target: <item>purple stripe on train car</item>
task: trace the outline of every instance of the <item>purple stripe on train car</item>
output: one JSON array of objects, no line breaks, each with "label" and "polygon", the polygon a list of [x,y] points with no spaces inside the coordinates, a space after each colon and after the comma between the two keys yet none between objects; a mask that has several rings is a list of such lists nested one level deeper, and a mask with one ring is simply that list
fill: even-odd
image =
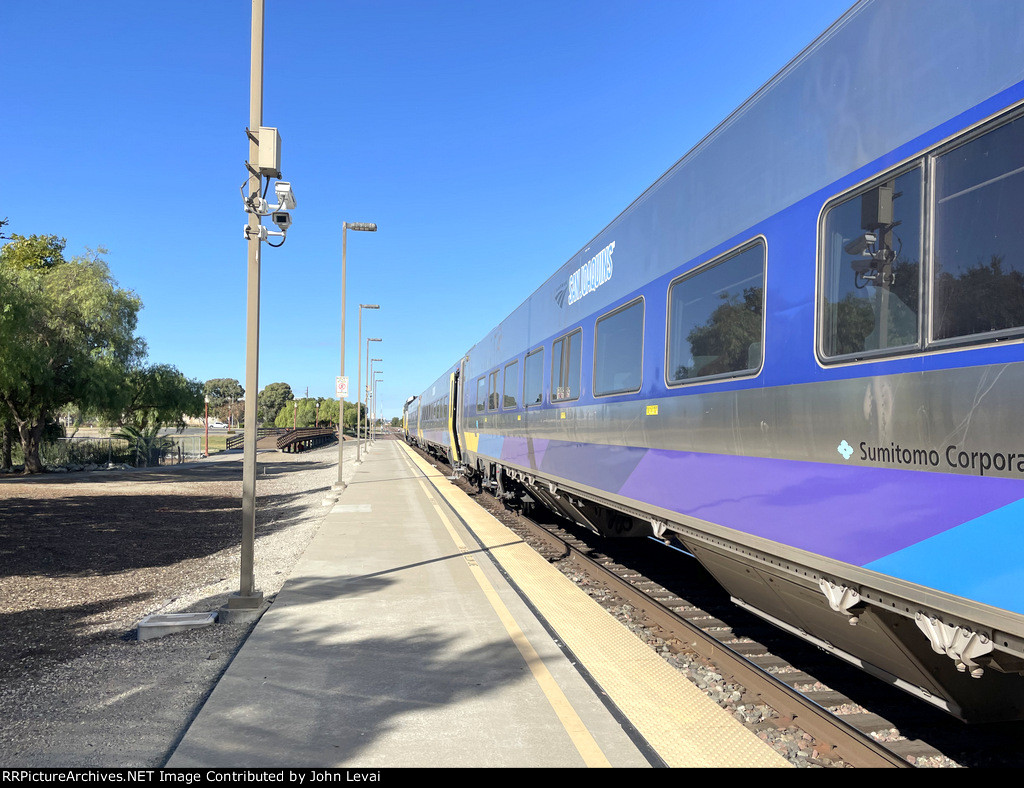
[{"label": "purple stripe on train car", "polygon": [[545,439],[514,437],[505,437],[501,449],[500,456],[501,460],[521,466],[536,469],[540,467],[544,460],[546,450],[550,441]]},{"label": "purple stripe on train car", "polygon": [[618,491],[625,496],[788,545],[861,566],[985,514],[1024,497],[1024,482],[1017,480],[750,457],[650,450]]},{"label": "purple stripe on train car", "polygon": [[547,447],[540,470],[602,490],[616,491],[634,472],[649,450],[644,448],[608,445],[598,445],[551,441]]}]

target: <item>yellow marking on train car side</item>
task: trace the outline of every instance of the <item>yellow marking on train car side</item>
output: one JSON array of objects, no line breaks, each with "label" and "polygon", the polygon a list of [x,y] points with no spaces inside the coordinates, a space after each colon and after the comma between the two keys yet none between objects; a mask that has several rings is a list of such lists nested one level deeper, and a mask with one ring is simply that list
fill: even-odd
[{"label": "yellow marking on train car side", "polygon": [[565,419],[566,417],[566,413],[565,411],[561,411],[560,414],[560,419]]},{"label": "yellow marking on train car side", "polygon": [[476,432],[467,432],[465,434],[467,450],[474,452],[478,452],[479,436],[480,434]]},{"label": "yellow marking on train car side", "polygon": [[658,415],[658,404],[648,405],[646,408],[646,415]]}]

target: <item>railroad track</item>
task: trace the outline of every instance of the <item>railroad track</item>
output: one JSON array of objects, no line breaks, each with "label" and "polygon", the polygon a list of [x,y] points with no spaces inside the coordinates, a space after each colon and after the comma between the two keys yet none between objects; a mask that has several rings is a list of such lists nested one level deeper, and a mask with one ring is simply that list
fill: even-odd
[{"label": "railroad track", "polygon": [[[734,605],[695,560],[677,551],[651,544],[653,540],[605,539],[560,522],[539,522],[508,510],[502,502],[459,479],[453,481],[573,579],[661,653],[737,716],[797,765],[832,767],[931,767],[1024,765],[1019,745],[1024,738],[1024,724],[968,726],[842,662],[818,648],[785,633]],[[423,454],[441,469],[448,467]]]}]

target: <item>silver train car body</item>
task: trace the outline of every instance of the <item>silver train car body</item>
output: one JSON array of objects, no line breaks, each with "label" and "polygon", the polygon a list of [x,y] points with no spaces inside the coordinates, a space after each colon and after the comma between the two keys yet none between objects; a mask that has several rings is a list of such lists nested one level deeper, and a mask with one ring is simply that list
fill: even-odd
[{"label": "silver train car body", "polygon": [[508,498],[536,501],[594,530],[611,534],[649,534],[681,542],[728,590],[735,602],[967,721],[1024,719],[1024,133],[1024,4],[994,0],[865,0],[854,7],[649,188],[419,398],[419,409],[448,397],[447,407],[416,429],[411,439],[457,461]]}]

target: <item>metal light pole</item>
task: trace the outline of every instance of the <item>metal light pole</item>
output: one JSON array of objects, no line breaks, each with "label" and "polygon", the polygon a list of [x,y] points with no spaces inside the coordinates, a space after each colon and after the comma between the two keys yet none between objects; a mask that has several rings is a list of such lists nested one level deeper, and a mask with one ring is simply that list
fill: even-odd
[{"label": "metal light pole", "polygon": [[[242,530],[239,594],[230,599],[227,606],[229,610],[256,610],[262,605],[263,594],[255,589],[254,554],[256,510],[256,411],[258,384],[260,274],[261,250],[261,217],[255,213],[248,214],[247,326],[246,347],[246,389],[253,393],[245,400],[245,424],[243,449]],[[264,0],[252,0],[250,80],[249,159],[249,199],[260,198],[261,179],[258,168],[259,154],[258,136],[254,136],[262,125],[263,78]]]},{"label": "metal light pole", "polygon": [[377,383],[384,379],[376,377],[377,374],[382,374],[382,370],[377,370],[373,382],[373,395],[374,411],[373,430],[371,433],[371,440],[376,440],[377,430],[378,400],[377,398],[378,394]]},{"label": "metal light pole", "polygon": [[[361,380],[362,364],[361,358],[362,348],[361,315],[363,309],[379,309],[379,305],[369,304],[360,304],[359,313],[359,334],[357,366],[357,430],[356,437],[357,457],[356,462],[361,464],[361,452],[360,448],[362,433],[361,390],[362,384]],[[370,340],[368,338],[367,348]]]},{"label": "metal light pole", "polygon": [[[364,407],[368,407],[368,399],[364,396],[364,392],[362,386],[362,367],[360,367],[359,376],[359,389],[356,394],[360,397],[360,404]],[[367,389],[369,382],[369,368],[370,360],[369,342],[381,342],[382,338],[367,338],[366,345],[367,349],[366,353],[367,361]],[[368,419],[362,419],[365,423],[363,432],[357,436],[357,448],[365,435],[365,427],[368,426]],[[357,458],[358,456],[358,447],[357,449]]]},{"label": "metal light pole", "polygon": [[209,432],[208,419],[209,401],[209,397],[208,395],[204,397],[205,403],[205,412],[204,416],[205,430],[205,456],[209,457],[209,446],[208,442]]},{"label": "metal light pole", "polygon": [[[368,371],[366,389],[368,420],[368,426],[372,427],[369,420],[370,406],[372,399],[372,383],[375,373],[372,363],[382,361],[381,357],[380,358],[368,359]],[[369,444],[372,439],[371,429],[367,429],[367,451],[369,451]]]},{"label": "metal light pole", "polygon": [[[346,289],[346,233],[348,229],[359,231],[377,232],[377,225],[373,223],[354,223],[342,222],[342,286],[341,309],[341,328],[340,375],[344,378],[345,368],[345,344],[346,338],[345,329]],[[335,488],[341,491],[346,486],[343,480],[343,439],[344,405],[345,397],[343,392],[339,402],[339,416],[338,437],[339,443],[338,466],[338,476]]]}]

